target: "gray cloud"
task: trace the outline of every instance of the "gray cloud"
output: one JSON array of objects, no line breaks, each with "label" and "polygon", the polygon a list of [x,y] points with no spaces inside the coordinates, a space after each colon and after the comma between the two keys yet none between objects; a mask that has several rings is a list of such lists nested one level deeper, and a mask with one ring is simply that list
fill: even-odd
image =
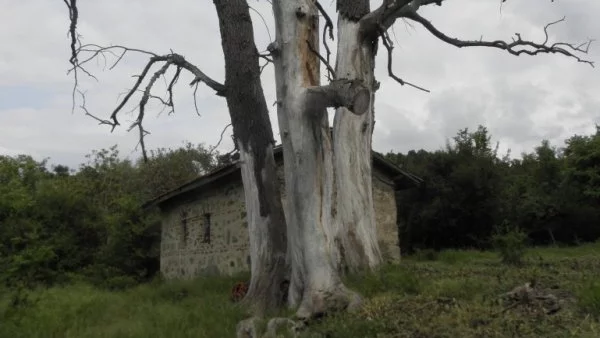
[{"label": "gray cloud", "polygon": [[[398,22],[393,30],[395,72],[405,79],[432,89],[430,95],[401,85],[387,77],[386,53],[380,50],[376,75],[382,85],[376,100],[376,123],[373,146],[378,151],[421,149],[438,149],[461,128],[485,124],[505,148],[512,148],[514,154],[530,150],[545,137],[557,144],[574,133],[589,133],[600,120],[600,77],[597,70],[558,55],[535,57],[514,57],[502,51],[481,48],[459,49],[440,42],[417,24]],[[127,133],[128,122],[134,119],[135,113],[122,115],[123,126],[112,133],[78,110],[71,114],[72,78],[65,74],[68,68],[67,11],[62,1],[5,1],[0,19],[7,29],[0,30],[0,40],[4,42],[0,56],[0,154],[28,153],[38,158],[51,157],[51,162],[77,166],[91,150],[118,144],[124,156],[138,157],[136,132]],[[211,1],[105,0],[81,3],[79,28],[85,42],[128,45],[164,54],[173,48],[220,82],[225,75],[216,14]],[[422,13],[451,36],[466,38],[509,39],[516,31],[531,39],[543,39],[543,25],[565,15],[568,21],[552,28],[550,38],[554,40],[581,41],[600,31],[600,23],[595,16],[600,10],[600,2],[593,0],[558,1],[553,4],[537,1],[507,1],[500,14],[498,0],[453,0],[427,9]],[[200,86],[197,94],[200,116],[196,116],[191,89],[187,85],[192,77],[184,75],[176,89],[176,114],[169,116],[154,103],[147,113],[146,128],[152,132],[147,141],[148,148],[180,146],[183,140],[216,144],[222,129],[229,121],[226,103],[205,86]],[[98,76],[99,82],[83,77],[81,83],[87,94],[87,105],[91,112],[106,118],[115,107],[119,94],[132,85],[132,76],[139,72],[145,61],[143,56],[129,55],[114,71],[103,70],[104,63],[90,64],[90,69]],[[251,6],[263,15],[266,25],[256,12],[252,12],[258,48],[263,51],[274,35],[274,26],[269,4],[264,1],[250,1]],[[263,75],[263,85],[269,106],[275,99],[273,69],[268,66]],[[232,146],[229,129],[219,150],[229,150]],[[275,109],[271,107],[272,124],[277,138],[278,130]],[[335,14],[334,2],[324,1],[331,16]],[[600,61],[600,53],[593,48],[589,58]],[[126,110],[136,108],[133,102]]]}]

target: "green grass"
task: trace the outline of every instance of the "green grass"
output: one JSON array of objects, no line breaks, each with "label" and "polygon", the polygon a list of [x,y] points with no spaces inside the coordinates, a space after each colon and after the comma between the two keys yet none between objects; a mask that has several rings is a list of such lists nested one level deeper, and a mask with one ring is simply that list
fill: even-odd
[{"label": "green grass", "polygon": [[[568,248],[534,248],[527,251],[522,265],[518,267],[502,264],[497,254],[490,252],[449,250],[438,253],[424,252],[405,258],[399,266],[385,266],[378,273],[345,278],[347,285],[365,295],[364,306],[356,312],[332,315],[310,325],[302,337],[589,337],[600,337],[600,243]],[[34,291],[23,304],[16,307],[9,304],[14,293],[0,292],[0,337],[234,337],[236,323],[247,316],[242,309],[229,302],[229,292],[234,283],[245,277],[203,279],[181,282],[158,282],[119,292],[102,291],[83,284]],[[561,310],[551,315],[542,312],[536,304],[510,307],[500,299],[500,295],[530,281],[561,299]]]},{"label": "green grass", "polygon": [[229,299],[230,289],[238,279],[200,279],[192,281],[147,284],[126,291],[118,292],[103,291],[82,284],[36,291],[29,295],[30,303],[16,309],[10,306],[10,297],[5,296],[0,303],[0,337],[156,337],[234,337],[236,323],[246,317],[242,309],[233,305]]},{"label": "green grass", "polygon": [[[356,313],[335,315],[311,327],[311,331],[306,337],[506,337],[600,337],[600,243],[568,248],[535,248],[527,250],[522,267],[517,267],[501,264],[498,254],[491,252],[449,250],[436,253],[424,250],[404,259],[400,266],[388,266],[378,273],[366,276],[348,278],[347,283],[368,297],[362,309]],[[516,287],[532,281],[539,287],[558,297],[561,302],[561,310],[549,316],[538,307],[539,302],[528,305],[523,304],[512,308],[503,303],[500,296]]]}]

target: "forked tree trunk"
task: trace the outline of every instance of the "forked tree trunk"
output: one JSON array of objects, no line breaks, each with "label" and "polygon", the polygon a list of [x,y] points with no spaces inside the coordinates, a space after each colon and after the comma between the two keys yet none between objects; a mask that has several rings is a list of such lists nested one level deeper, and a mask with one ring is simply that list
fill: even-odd
[{"label": "forked tree trunk", "polygon": [[[335,309],[345,309],[359,297],[344,286],[332,259],[335,206],[332,197],[334,192],[332,147],[326,110],[333,102],[348,101],[350,96],[343,93],[342,86],[319,87],[319,58],[310,50],[318,45],[318,14],[314,0],[279,0],[273,2],[276,30],[276,42],[270,46],[275,62],[279,125],[283,144],[287,203],[288,246],[292,268],[289,300],[292,306],[298,305],[297,317],[311,317]],[[358,91],[358,107],[364,98],[364,92]]]},{"label": "forked tree trunk", "polygon": [[267,107],[261,83],[257,49],[254,42],[253,28],[248,5],[245,0],[214,0],[219,18],[222,44],[225,58],[226,80],[226,98],[231,117],[235,140],[240,152],[242,179],[244,188],[250,241],[251,279],[249,289],[244,301],[251,305],[255,313],[262,314],[267,310],[276,309],[284,305],[287,292],[288,267],[286,263],[287,238],[285,220],[276,173],[276,167],[273,155],[273,135]]},{"label": "forked tree trunk", "polygon": [[353,272],[365,269],[373,269],[380,265],[382,259],[377,239],[372,189],[372,134],[374,126],[374,103],[376,82],[374,76],[374,71],[377,42],[365,38],[360,30],[359,19],[369,13],[369,0],[347,0],[338,2],[338,44],[335,70],[338,78],[361,79],[368,89],[371,98],[368,111],[362,115],[349,114],[346,107],[337,108],[334,119],[333,138],[335,158],[334,166],[336,174],[338,231],[336,233],[336,242],[338,246],[338,258],[342,267]]}]

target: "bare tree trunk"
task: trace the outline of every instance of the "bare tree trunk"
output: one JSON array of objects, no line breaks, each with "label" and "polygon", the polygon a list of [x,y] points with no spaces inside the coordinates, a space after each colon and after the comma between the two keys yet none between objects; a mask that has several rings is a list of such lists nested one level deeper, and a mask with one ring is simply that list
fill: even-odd
[{"label": "bare tree trunk", "polygon": [[285,179],[287,194],[287,215],[289,250],[292,272],[289,298],[291,305],[299,305],[297,316],[306,318],[318,315],[334,309],[345,309],[359,298],[344,286],[331,258],[331,253],[334,248],[333,237],[335,205],[332,204],[334,191],[332,147],[326,110],[334,102],[346,101],[350,96],[343,93],[345,87],[336,84],[320,87],[319,59],[311,50],[318,45],[318,13],[314,0],[304,0],[298,1],[280,0],[273,3],[277,34],[276,42],[270,46],[275,62],[279,123],[284,152]]},{"label": "bare tree trunk", "polygon": [[368,111],[362,115],[349,114],[346,107],[337,108],[334,119],[334,134],[333,139],[335,158],[334,166],[336,174],[338,228],[336,234],[336,241],[340,266],[353,272],[364,269],[373,269],[380,265],[382,259],[377,239],[372,189],[372,134],[374,126],[374,103],[376,82],[374,76],[374,71],[377,40],[366,39],[361,32],[359,19],[369,13],[369,0],[338,1],[338,45],[335,70],[338,78],[355,79],[361,80],[369,90],[370,98]]},{"label": "bare tree trunk", "polygon": [[251,277],[249,289],[244,301],[251,305],[258,314],[280,307],[284,304],[287,291],[288,267],[286,263],[287,237],[285,221],[278,183],[276,179],[276,166],[273,155],[273,147],[274,141],[266,103],[261,83],[257,49],[254,42],[253,27],[246,0],[214,0],[219,18],[223,49],[225,57],[226,78],[225,83],[226,90],[225,94],[231,117],[236,143],[240,152],[242,178],[244,187],[250,241]]}]

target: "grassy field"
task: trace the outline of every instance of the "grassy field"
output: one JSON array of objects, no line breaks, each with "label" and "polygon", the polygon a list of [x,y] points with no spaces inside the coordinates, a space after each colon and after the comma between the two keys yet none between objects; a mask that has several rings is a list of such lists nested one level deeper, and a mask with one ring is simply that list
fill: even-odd
[{"label": "grassy field", "polygon": [[[301,336],[308,337],[591,337],[600,337],[600,243],[571,248],[528,249],[524,266],[513,267],[502,264],[496,254],[489,252],[465,251],[424,252],[404,259],[400,266],[387,266],[375,275],[349,277],[347,283],[366,297],[364,307],[357,312],[331,316],[311,325]],[[245,317],[244,311],[228,301],[231,286],[242,277],[223,279],[202,279],[185,282],[148,284],[121,292],[109,292],[82,285],[36,291],[14,306],[14,293],[4,292],[0,295],[0,337],[217,337],[235,337],[235,324]],[[504,299],[501,295],[527,282],[533,282],[538,298],[526,300]]]}]

